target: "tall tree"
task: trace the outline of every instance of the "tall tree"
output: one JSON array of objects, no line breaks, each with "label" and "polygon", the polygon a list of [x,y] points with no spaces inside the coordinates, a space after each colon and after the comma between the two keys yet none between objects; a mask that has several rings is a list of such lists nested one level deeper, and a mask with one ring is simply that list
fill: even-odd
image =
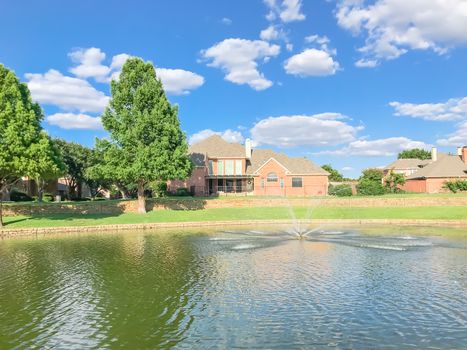
[{"label": "tall tree", "polygon": [[328,164],[324,165],[323,164],[322,168],[329,173],[330,173],[329,178],[330,181],[335,182],[342,182],[344,179],[343,175],[340,173],[330,165]]},{"label": "tall tree", "polygon": [[2,215],[2,202],[4,195],[11,187],[16,182],[24,176],[33,178],[42,172],[43,168],[40,164],[49,161],[48,157],[49,137],[42,131],[41,124],[43,114],[40,106],[32,101],[29,90],[25,84],[20,82],[13,72],[0,64],[0,226],[3,226]]},{"label": "tall tree", "polygon": [[398,155],[398,159],[419,159],[424,160],[431,159],[431,152],[422,149],[414,148],[416,149],[405,150],[399,153]]},{"label": "tall tree", "polygon": [[172,179],[183,179],[189,176],[192,170],[192,164],[188,156],[188,147],[185,134],[181,131],[177,107],[170,104],[166,97],[161,81],[157,77],[153,64],[138,58],[130,58],[124,64],[118,80],[112,80],[111,85],[111,99],[102,117],[103,126],[110,132],[110,140],[97,140],[96,147],[106,155],[103,157],[102,172],[111,177],[116,181],[128,184],[136,184],[138,189],[138,210],[141,214],[146,212],[144,189],[147,184],[153,181],[166,181]]}]

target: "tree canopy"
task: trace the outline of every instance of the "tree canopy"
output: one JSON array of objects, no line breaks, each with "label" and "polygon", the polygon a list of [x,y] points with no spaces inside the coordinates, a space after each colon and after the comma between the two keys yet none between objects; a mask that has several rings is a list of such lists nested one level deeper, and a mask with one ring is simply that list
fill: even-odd
[{"label": "tree canopy", "polygon": [[192,170],[192,164],[188,156],[188,147],[185,134],[181,131],[177,107],[170,104],[165,94],[161,81],[157,77],[153,64],[138,58],[130,58],[124,64],[118,80],[112,80],[111,85],[111,99],[102,117],[103,125],[110,135],[110,140],[97,140],[96,145],[97,151],[103,154],[102,162],[99,166],[102,177],[128,184],[137,184],[138,192],[139,212],[146,212],[145,206],[144,189],[149,182],[156,181],[165,181],[173,179],[184,179],[190,175]]},{"label": "tree canopy", "polygon": [[330,173],[329,180],[333,182],[340,182],[344,181],[344,178],[342,174],[337,171],[339,170],[334,169],[331,165],[327,164],[321,167],[329,173]]},{"label": "tree canopy", "polygon": [[29,90],[26,84],[20,82],[13,72],[0,64],[0,226],[2,226],[1,201],[5,192],[24,175],[34,179],[48,177],[51,173],[60,172],[62,168],[59,155],[52,147],[50,137],[42,130],[41,123],[43,116],[40,106],[32,101]]},{"label": "tree canopy", "polygon": [[399,153],[398,155],[398,159],[418,159],[422,160],[431,159],[431,152],[422,149],[414,148],[416,149],[405,150]]}]

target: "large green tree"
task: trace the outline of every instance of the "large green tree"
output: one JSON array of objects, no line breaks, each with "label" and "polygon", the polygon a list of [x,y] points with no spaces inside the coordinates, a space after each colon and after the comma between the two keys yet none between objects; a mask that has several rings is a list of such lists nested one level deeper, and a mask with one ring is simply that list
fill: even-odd
[{"label": "large green tree", "polygon": [[189,176],[192,170],[192,164],[188,156],[188,147],[185,134],[181,130],[178,115],[178,108],[170,103],[166,97],[161,81],[157,76],[152,62],[145,62],[139,58],[130,58],[124,64],[118,80],[112,80],[111,85],[111,99],[102,117],[104,128],[110,132],[110,140],[97,140],[96,146],[99,152],[104,154],[101,171],[105,178],[111,178],[118,182],[137,185],[138,191],[138,210],[141,214],[146,212],[144,189],[152,181],[165,181],[173,179],[183,179]]},{"label": "large green tree", "polygon": [[334,169],[331,165],[327,164],[325,165],[323,165],[322,168],[329,173],[330,173],[329,178],[330,181],[335,182],[340,182],[344,181],[344,178],[342,174],[337,171],[339,170]]},{"label": "large green tree", "polygon": [[431,152],[422,149],[414,148],[416,149],[405,150],[399,153],[398,155],[398,159],[419,159],[424,160],[431,159]]},{"label": "large green tree", "polygon": [[61,166],[50,157],[50,140],[47,134],[42,130],[41,125],[43,114],[40,106],[32,101],[29,90],[25,84],[20,82],[13,72],[0,64],[0,226],[3,226],[2,215],[2,201],[5,194],[21,177],[26,176],[33,179],[37,177],[47,176],[48,172],[47,167],[51,165],[58,170]]}]

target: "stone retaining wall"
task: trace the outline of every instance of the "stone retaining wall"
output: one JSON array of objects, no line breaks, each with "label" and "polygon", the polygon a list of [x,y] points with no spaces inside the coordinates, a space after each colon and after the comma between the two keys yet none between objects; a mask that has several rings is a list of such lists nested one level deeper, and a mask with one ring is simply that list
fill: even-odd
[{"label": "stone retaining wall", "polygon": [[[241,197],[225,199],[160,199],[148,200],[147,204],[148,210],[193,210],[217,208],[263,207],[305,206],[324,207],[405,207],[428,206],[467,206],[467,197],[423,197],[389,198],[380,197],[372,198],[326,198],[320,199],[314,198],[310,199],[298,198],[250,198]],[[40,205],[36,203],[30,203],[10,205],[3,205],[3,216],[27,215],[28,216],[70,213],[87,214],[116,214],[137,212],[137,201],[132,199],[127,201],[104,201],[73,203],[45,203]]]},{"label": "stone retaining wall", "polygon": [[303,226],[310,225],[316,226],[325,225],[339,225],[343,226],[362,225],[381,225],[404,226],[419,226],[456,227],[467,228],[467,220],[427,220],[417,219],[413,220],[401,219],[323,219],[319,220],[300,220],[296,221],[290,220],[266,220],[222,221],[198,222],[162,223],[129,224],[115,225],[84,226],[66,227],[36,228],[10,229],[0,229],[0,239],[14,237],[33,235],[56,234],[60,233],[103,232],[120,231],[153,230],[173,228],[219,227],[218,228],[226,227],[260,225],[299,225]]}]

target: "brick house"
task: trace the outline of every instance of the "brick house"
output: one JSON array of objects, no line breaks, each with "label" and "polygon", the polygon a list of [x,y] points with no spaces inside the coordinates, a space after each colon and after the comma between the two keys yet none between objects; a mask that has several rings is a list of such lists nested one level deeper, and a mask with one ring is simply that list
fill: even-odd
[{"label": "brick house", "polygon": [[301,196],[326,195],[328,187],[328,173],[311,161],[304,158],[295,158],[267,149],[253,149],[250,140],[246,140],[245,145],[225,141],[219,135],[215,135],[191,146],[189,152],[195,168],[191,177],[185,181],[172,181],[168,183],[168,191],[174,191],[178,188],[185,187],[196,195],[240,194],[247,195],[282,196]]},{"label": "brick house", "polygon": [[422,160],[399,160],[393,163],[384,169],[386,175],[391,171],[402,173],[406,176],[406,183],[401,188],[407,192],[430,193],[436,193],[449,191],[443,187],[446,181],[461,180],[467,180],[467,147],[458,147],[456,155],[439,153],[436,148],[432,148],[432,155],[430,160],[420,161]]}]

